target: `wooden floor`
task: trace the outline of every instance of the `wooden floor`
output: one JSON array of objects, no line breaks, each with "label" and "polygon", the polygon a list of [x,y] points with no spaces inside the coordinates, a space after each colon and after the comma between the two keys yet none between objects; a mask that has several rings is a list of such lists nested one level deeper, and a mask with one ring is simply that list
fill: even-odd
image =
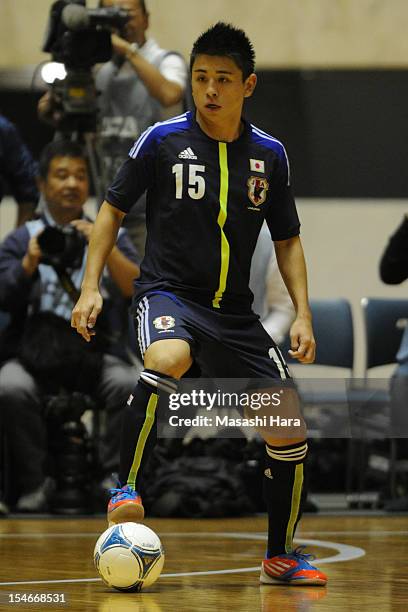
[{"label": "wooden floor", "polygon": [[[149,520],[145,522],[160,535],[166,551],[166,561],[162,576],[156,584],[141,593],[125,594],[108,589],[97,577],[92,560],[92,551],[97,537],[106,528],[103,519],[0,519],[0,610],[56,610],[112,612],[158,612],[243,611],[282,612],[317,610],[374,610],[382,612],[408,609],[408,517],[359,516],[305,516],[296,535],[299,543],[310,542],[309,550],[322,562],[317,564],[330,576],[327,588],[309,587],[261,586],[258,582],[260,561],[264,553],[266,520],[262,517],[224,520]],[[65,594],[66,605],[11,604],[9,596],[16,593],[48,593]]]}]

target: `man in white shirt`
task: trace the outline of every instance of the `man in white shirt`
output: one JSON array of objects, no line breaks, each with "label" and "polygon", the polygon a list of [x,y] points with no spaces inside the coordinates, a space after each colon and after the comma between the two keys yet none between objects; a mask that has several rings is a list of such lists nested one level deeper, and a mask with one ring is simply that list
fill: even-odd
[{"label": "man in white shirt", "polygon": [[[119,7],[127,10],[131,17],[120,34],[112,34],[112,43],[114,54],[111,61],[101,66],[96,75],[96,87],[101,93],[99,100],[101,126],[100,130],[104,171],[107,187],[111,183],[118,169],[126,158],[131,147],[140,134],[156,122],[178,114],[183,111],[183,99],[188,77],[187,67],[184,60],[178,53],[162,49],[153,38],[147,38],[146,34],[149,24],[149,14],[144,0],[101,0],[101,7]],[[145,229],[145,199],[142,195],[127,217],[125,224],[139,253],[144,255]]]}]

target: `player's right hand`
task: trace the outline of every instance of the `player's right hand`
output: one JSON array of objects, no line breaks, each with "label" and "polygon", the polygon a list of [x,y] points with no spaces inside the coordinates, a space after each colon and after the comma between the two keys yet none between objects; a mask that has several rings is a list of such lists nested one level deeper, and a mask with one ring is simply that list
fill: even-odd
[{"label": "player's right hand", "polygon": [[311,364],[315,359],[316,344],[313,332],[311,318],[297,317],[293,323],[290,330],[291,346],[291,350],[288,351],[291,357],[298,360],[302,364]]},{"label": "player's right hand", "polygon": [[72,312],[71,323],[71,327],[75,328],[80,335],[88,342],[90,342],[92,336],[96,333],[94,329],[97,318],[102,309],[103,299],[98,289],[83,288],[79,299]]}]

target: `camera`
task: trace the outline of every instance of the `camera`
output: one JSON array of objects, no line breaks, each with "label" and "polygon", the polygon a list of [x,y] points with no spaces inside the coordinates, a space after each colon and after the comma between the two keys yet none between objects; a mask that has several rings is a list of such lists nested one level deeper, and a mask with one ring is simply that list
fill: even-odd
[{"label": "camera", "polygon": [[92,9],[86,9],[85,0],[56,0],[51,7],[42,51],[50,53],[54,61],[63,63],[67,71],[66,79],[55,81],[52,87],[54,97],[61,106],[62,115],[60,127],[63,131],[95,132],[97,124],[97,94],[91,69],[95,64],[108,61],[112,55],[111,34],[113,30],[122,30],[130,17],[128,11],[115,7]]},{"label": "camera", "polygon": [[98,468],[97,461],[98,456],[96,442],[92,440],[81,418],[87,410],[95,411],[95,406],[90,396],[75,391],[71,393],[61,392],[57,395],[46,396],[45,411],[47,418],[49,446],[52,462],[50,466],[56,486],[56,490],[51,500],[51,509],[54,514],[83,514],[91,510],[90,504],[94,502],[88,483],[92,481],[95,476],[94,470]]},{"label": "camera", "polygon": [[68,225],[62,228],[57,228],[53,226],[47,226],[37,238],[42,254],[41,262],[52,266],[58,269],[64,269],[68,268],[73,269],[79,268],[82,264],[83,256],[87,242],[84,236],[72,225]]}]

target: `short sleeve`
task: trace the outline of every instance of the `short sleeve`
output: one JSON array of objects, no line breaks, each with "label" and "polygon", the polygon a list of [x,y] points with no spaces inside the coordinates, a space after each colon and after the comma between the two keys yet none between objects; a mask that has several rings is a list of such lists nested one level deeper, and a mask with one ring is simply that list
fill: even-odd
[{"label": "short sleeve", "polygon": [[143,139],[148,131],[142,135],[132,148],[127,159],[120,168],[112,184],[108,190],[106,196],[106,200],[112,205],[119,209],[123,212],[127,213],[147,189],[152,185],[154,176],[155,158],[156,147],[154,141],[145,143]]},{"label": "short sleeve", "polygon": [[290,170],[287,155],[283,145],[280,145],[275,161],[274,167],[270,179],[270,189],[269,206],[267,210],[265,218],[274,241],[286,240],[300,234],[300,224],[290,183]]},{"label": "short sleeve", "polygon": [[159,66],[159,70],[162,75],[168,80],[177,83],[183,90],[186,88],[188,77],[188,73],[186,64],[183,58],[179,54],[175,53],[168,53],[161,62]]}]

